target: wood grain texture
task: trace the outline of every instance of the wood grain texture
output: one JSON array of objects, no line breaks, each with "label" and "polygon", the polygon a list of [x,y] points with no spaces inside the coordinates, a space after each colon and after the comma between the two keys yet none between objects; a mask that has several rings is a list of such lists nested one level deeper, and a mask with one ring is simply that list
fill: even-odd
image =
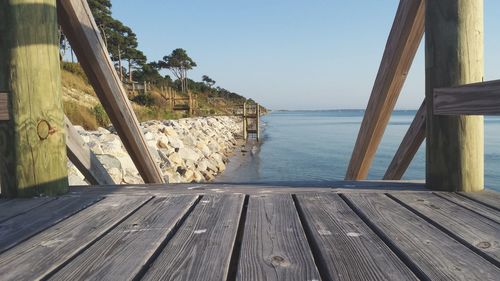
[{"label": "wood grain texture", "polygon": [[2,195],[9,197],[31,197],[39,195],[57,195],[66,193],[68,189],[66,152],[63,125],[63,109],[61,87],[61,81],[56,0],[11,0],[6,2],[1,23],[6,30],[2,32],[1,55],[7,61],[2,61],[5,67],[0,67],[2,79],[0,90],[9,92],[8,106],[10,113],[10,121],[0,122],[0,172]]},{"label": "wood grain texture", "polygon": [[433,90],[434,102],[433,107],[435,115],[500,115],[500,80],[477,83],[448,88],[439,88]]},{"label": "wood grain texture", "polygon": [[305,219],[305,227],[310,230],[310,235],[318,251],[319,261],[326,270],[328,280],[418,280],[412,272],[384,243],[348,206],[337,194],[321,194],[305,195],[297,195],[297,199]]},{"label": "wood grain texture", "polygon": [[68,260],[76,255],[83,250],[91,243],[103,235],[132,212],[138,208],[144,203],[152,197],[141,196],[121,196],[119,197],[109,197],[95,204],[48,229],[0,255],[0,268],[2,268],[0,275],[2,280],[38,280],[55,270]]},{"label": "wood grain texture", "polygon": [[243,205],[244,199],[243,195],[211,195],[202,197],[200,202],[152,265],[142,280],[213,280],[226,280],[228,273],[231,254],[234,246],[238,224]]},{"label": "wood grain texture", "polygon": [[293,201],[291,195],[255,195],[250,197],[242,241],[240,258],[238,266],[237,280],[298,280],[319,280],[320,276],[315,263]]},{"label": "wood grain texture", "polygon": [[470,198],[474,200],[497,210],[500,210],[500,194],[497,192],[489,190],[484,190],[486,191],[478,192],[463,192],[459,194],[461,195]]},{"label": "wood grain texture", "polygon": [[84,70],[123,143],[141,175],[146,183],[163,183],[162,173],[151,155],[145,141],[136,116],[113,64],[110,59],[101,35],[86,1],[82,0],[70,0],[64,1],[58,0],[58,10],[60,23]]},{"label": "wood grain texture", "polygon": [[442,227],[450,232],[459,239],[462,243],[466,243],[473,247],[478,251],[490,257],[500,265],[500,224],[475,213],[456,204],[448,201],[433,194],[417,194],[408,193],[404,194],[399,194],[391,195],[414,210]]},{"label": "wood grain texture", "polygon": [[174,228],[195,202],[198,196],[175,196],[171,197],[158,197],[153,199],[122,223],[50,278],[50,280],[80,280],[84,279],[101,280],[133,280],[146,264],[161,244],[171,233]]},{"label": "wood grain texture", "polygon": [[6,200],[4,203],[0,204],[0,222],[3,222],[11,218],[25,213],[37,207],[47,203],[55,199],[56,198],[43,197],[41,198],[19,199]]},{"label": "wood grain texture", "polygon": [[10,120],[9,108],[8,101],[8,93],[4,92],[0,92],[0,121],[5,121]]},{"label": "wood grain texture", "polygon": [[425,38],[426,52],[426,91],[427,111],[426,126],[427,130],[426,143],[426,185],[431,189],[445,191],[479,191],[484,189],[484,121],[482,116],[444,116],[434,115],[434,88],[449,87],[483,81],[484,73],[484,47],[483,0],[468,1],[446,0],[439,1],[427,1]]},{"label": "wood grain texture", "polygon": [[0,253],[19,243],[45,229],[52,226],[61,221],[86,208],[96,202],[102,199],[102,197],[91,196],[87,197],[62,197],[49,202],[31,210],[28,212],[1,223],[0,224]]},{"label": "wood grain texture", "polygon": [[113,180],[107,171],[87,145],[73,126],[69,119],[65,115],[66,142],[68,158],[78,169],[92,185],[110,185],[115,184]]},{"label": "wood grain texture", "polygon": [[345,179],[350,180],[356,180],[365,179],[367,175],[375,154],[404,83],[423,35],[424,27],[425,1],[421,0],[401,0],[386,45],[384,53],[371,94],[347,171]]},{"label": "wood grain texture", "polygon": [[431,280],[497,280],[500,275],[500,269],[478,255],[459,242],[453,239],[412,212],[383,194],[346,194],[345,196],[362,216],[382,235],[396,247],[400,253],[406,257],[425,277]]},{"label": "wood grain texture", "polygon": [[400,180],[403,176],[424,140],[426,135],[426,106],[425,99],[417,112],[397,151],[387,169],[383,179],[386,180]]},{"label": "wood grain texture", "polygon": [[435,192],[436,195],[446,199],[466,208],[477,213],[498,223],[500,223],[500,210],[492,208],[463,196],[455,193],[441,192]]}]

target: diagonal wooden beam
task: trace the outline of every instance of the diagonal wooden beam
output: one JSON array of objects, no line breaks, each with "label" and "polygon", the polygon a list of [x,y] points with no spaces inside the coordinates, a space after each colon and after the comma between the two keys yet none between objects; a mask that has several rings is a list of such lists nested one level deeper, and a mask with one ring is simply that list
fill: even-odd
[{"label": "diagonal wooden beam", "polygon": [[433,94],[434,100],[433,108],[436,115],[500,115],[500,80],[491,81],[471,84],[448,88],[435,88]]},{"label": "diagonal wooden beam", "polygon": [[424,140],[426,136],[426,102],[424,101],[417,112],[410,126],[401,143],[388,168],[383,178],[385,180],[401,180],[401,179],[411,162]]},{"label": "diagonal wooden beam", "polygon": [[58,6],[59,20],[64,32],[77,56],[97,95],[109,116],[116,130],[142,177],[145,183],[162,183],[163,179],[160,171],[149,151],[136,117],[126,93],[111,60],[86,0],[58,0]]},{"label": "diagonal wooden beam", "polygon": [[397,12],[386,46],[382,60],[358,136],[346,174],[346,180],[360,180],[365,179],[383,135],[415,55],[424,33],[424,24],[425,4],[425,0],[401,0]]},{"label": "diagonal wooden beam", "polygon": [[92,151],[88,147],[71,123],[69,119],[65,116],[66,141],[67,151],[67,155],[70,160],[92,185],[110,185],[115,184],[111,177]]}]

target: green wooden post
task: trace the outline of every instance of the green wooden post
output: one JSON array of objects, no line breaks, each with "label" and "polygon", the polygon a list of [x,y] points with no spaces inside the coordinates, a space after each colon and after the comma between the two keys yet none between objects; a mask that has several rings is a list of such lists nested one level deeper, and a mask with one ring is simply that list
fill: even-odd
[{"label": "green wooden post", "polygon": [[433,111],[433,88],[454,86],[483,81],[483,0],[434,0],[427,1],[426,16],[426,92],[427,106],[427,140],[426,181],[429,188],[437,190],[458,191],[477,191],[484,189],[484,162],[483,117],[477,116],[434,116]]},{"label": "green wooden post", "polygon": [[59,55],[59,38],[57,22],[56,0],[7,0],[0,3],[0,90],[8,93],[9,101],[10,120],[0,122],[0,165],[2,196],[11,197],[28,197],[38,195],[56,195],[64,193],[68,190],[66,149],[61,89],[61,79]]}]

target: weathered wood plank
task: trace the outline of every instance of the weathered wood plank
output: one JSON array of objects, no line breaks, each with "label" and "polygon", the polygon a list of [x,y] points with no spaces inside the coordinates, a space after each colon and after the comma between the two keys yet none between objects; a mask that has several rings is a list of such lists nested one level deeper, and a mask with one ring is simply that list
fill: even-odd
[{"label": "weathered wood plank", "polygon": [[500,275],[500,269],[475,253],[459,242],[450,237],[418,216],[383,194],[344,194],[354,208],[372,228],[398,251],[400,256],[405,258],[422,278],[433,280],[497,280]]},{"label": "weathered wood plank", "polygon": [[315,246],[317,260],[325,270],[328,280],[417,280],[416,276],[348,206],[337,194],[317,194],[313,195],[297,195],[297,199],[305,220],[305,227],[309,232]]},{"label": "weathered wood plank", "polygon": [[424,27],[425,1],[421,0],[401,0],[397,12],[385,49],[384,53],[361,126],[346,174],[346,179],[351,180],[358,180],[366,178],[378,146],[380,142],[406,78],[423,35]]},{"label": "weathered wood plank", "polygon": [[153,199],[108,234],[98,241],[54,275],[50,280],[80,280],[84,279],[103,280],[133,280],[136,276],[147,264],[150,259],[165,240],[169,237],[176,226],[195,203],[197,196],[173,196],[171,197],[158,197]]},{"label": "weathered wood plank", "polygon": [[152,197],[141,196],[118,196],[107,198],[74,215],[0,255],[0,269],[2,267],[1,280],[38,280],[43,278],[60,267],[68,260],[82,251],[91,243],[103,235]]},{"label": "weathered wood plank", "polygon": [[0,4],[1,14],[0,32],[2,38],[0,42],[0,90],[9,94],[8,104],[10,113],[10,121],[0,122],[0,177],[3,197],[32,197],[40,195],[58,195],[66,193],[68,189],[66,152],[63,125],[63,110],[61,86],[61,75],[59,57],[59,39],[56,0],[27,1],[23,0],[8,0]]},{"label": "weathered wood plank", "polygon": [[427,1],[425,38],[426,52],[426,102],[427,106],[426,131],[426,183],[428,188],[443,191],[479,191],[484,189],[484,121],[482,116],[444,116],[434,115],[434,88],[449,87],[482,81],[484,74],[484,13],[483,0],[471,1],[441,0],[439,1]]},{"label": "weathered wood plank", "polygon": [[83,209],[102,199],[102,197],[92,196],[87,197],[62,197],[47,203],[21,215],[15,217],[0,224],[0,253],[23,241],[37,233],[67,218]]},{"label": "weathered wood plank", "polygon": [[311,251],[292,199],[291,195],[253,195],[249,200],[241,248],[240,260],[238,264],[237,280],[320,280],[320,276],[313,259]]},{"label": "weathered wood plank", "polygon": [[463,192],[459,194],[463,196],[464,196],[481,203],[495,209],[500,211],[500,193],[488,190],[485,190],[481,192]]},{"label": "weathered wood plank", "polygon": [[492,260],[496,261],[497,266],[500,266],[500,224],[499,224],[449,201],[430,193],[424,194],[417,194],[408,193],[404,194],[394,194],[392,196],[422,215],[426,217],[451,233],[451,236],[455,237],[463,243],[468,244],[479,252],[489,256]]},{"label": "weathered wood plank", "polygon": [[434,114],[439,115],[500,115],[500,80],[477,83],[448,88],[440,88],[434,89]]},{"label": "weathered wood plank", "polygon": [[8,93],[2,92],[0,92],[0,121],[6,121],[10,119],[10,117],[8,105]]},{"label": "weathered wood plank", "polygon": [[392,160],[383,178],[385,180],[400,180],[403,176],[424,140],[426,135],[426,106],[425,99],[417,112],[397,151]]},{"label": "weathered wood plank", "polygon": [[498,223],[500,223],[500,211],[493,208],[489,207],[463,196],[459,195],[455,193],[443,192],[435,192],[436,195],[446,199],[473,211]]},{"label": "weathered wood plank", "polygon": [[18,199],[6,200],[4,203],[0,204],[0,222],[3,222],[11,218],[16,216],[27,212],[37,207],[47,203],[55,199],[56,198],[42,197],[43,198],[22,199]]},{"label": "weathered wood plank", "polygon": [[113,180],[104,167],[100,162],[92,151],[88,147],[79,134],[73,126],[69,119],[65,115],[66,142],[68,158],[78,169],[92,185],[108,185],[115,184]]},{"label": "weathered wood plank", "polygon": [[86,1],[78,0],[70,0],[64,1],[58,0],[58,6],[59,20],[67,37],[95,91],[111,120],[117,132],[141,175],[146,183],[163,183],[162,174],[151,155],[145,141],[136,116],[132,108],[122,84],[110,59],[101,35]]},{"label": "weathered wood plank", "polygon": [[175,235],[168,243],[142,280],[166,280],[170,279],[181,280],[226,280],[228,273],[231,255],[235,241],[238,224],[243,205],[244,199],[243,195],[214,195],[212,196],[204,196],[200,202]]}]

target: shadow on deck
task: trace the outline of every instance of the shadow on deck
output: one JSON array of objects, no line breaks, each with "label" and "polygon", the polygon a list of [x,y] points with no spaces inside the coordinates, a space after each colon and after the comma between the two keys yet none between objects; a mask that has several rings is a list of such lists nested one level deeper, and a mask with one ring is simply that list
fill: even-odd
[{"label": "shadow on deck", "polygon": [[258,186],[223,184],[208,184],[164,186],[76,187],[66,197],[0,200],[0,264],[2,280],[54,279],[59,280],[101,279],[122,280],[400,280],[433,279],[474,280],[499,280],[500,195],[494,192],[470,193],[446,193],[426,191],[421,183],[339,182],[320,187],[288,186]]}]

